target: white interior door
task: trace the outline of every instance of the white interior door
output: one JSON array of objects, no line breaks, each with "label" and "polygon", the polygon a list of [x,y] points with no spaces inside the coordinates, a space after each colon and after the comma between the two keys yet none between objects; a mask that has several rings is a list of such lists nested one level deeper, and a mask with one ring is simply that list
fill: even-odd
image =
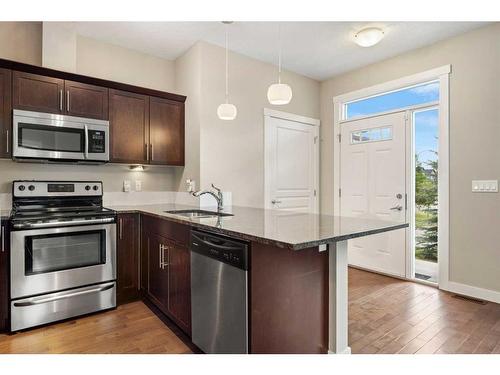
[{"label": "white interior door", "polygon": [[265,123],[265,208],[310,212],[318,212],[319,164],[319,120],[317,125],[271,116],[266,116]]},{"label": "white interior door", "polygon": [[[341,215],[350,216],[371,215],[380,219],[404,221],[407,209],[406,148],[406,112],[400,112],[341,123],[340,186],[341,190],[340,207]],[[406,229],[393,231],[351,240],[348,246],[348,255],[349,263],[355,266],[404,277],[406,273]]]}]

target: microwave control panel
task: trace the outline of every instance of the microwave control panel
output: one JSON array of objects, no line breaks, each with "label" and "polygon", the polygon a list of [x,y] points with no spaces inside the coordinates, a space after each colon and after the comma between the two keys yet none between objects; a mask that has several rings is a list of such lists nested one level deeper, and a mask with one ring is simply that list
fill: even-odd
[{"label": "microwave control panel", "polygon": [[88,147],[88,152],[91,153],[105,153],[105,142],[106,132],[101,130],[88,130],[88,136],[89,140]]}]

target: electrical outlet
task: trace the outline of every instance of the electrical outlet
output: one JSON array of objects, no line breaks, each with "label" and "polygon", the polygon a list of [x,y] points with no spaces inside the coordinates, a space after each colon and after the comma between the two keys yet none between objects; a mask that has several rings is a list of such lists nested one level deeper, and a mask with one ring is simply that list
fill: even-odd
[{"label": "electrical outlet", "polygon": [[136,180],[135,183],[135,190],[138,192],[142,191],[142,181],[140,180]]},{"label": "electrical outlet", "polygon": [[498,180],[472,180],[472,192],[478,192],[497,193],[498,191]]},{"label": "electrical outlet", "polygon": [[123,191],[126,192],[130,192],[131,188],[131,184],[129,180],[124,180],[123,183]]}]

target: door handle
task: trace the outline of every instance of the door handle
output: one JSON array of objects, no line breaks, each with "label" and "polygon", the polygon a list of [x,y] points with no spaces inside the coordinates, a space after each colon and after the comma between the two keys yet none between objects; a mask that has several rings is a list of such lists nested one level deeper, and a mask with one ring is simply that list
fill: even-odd
[{"label": "door handle", "polygon": [[85,146],[84,154],[84,158],[87,159],[88,159],[88,154],[89,140],[88,131],[88,127],[85,123],[84,127],[85,137],[85,141],[84,148]]},{"label": "door handle", "polygon": [[68,89],[66,93],[67,107],[67,112],[70,112],[70,92]]},{"label": "door handle", "polygon": [[282,203],[282,201],[273,199],[271,202],[273,204],[278,204]]},{"label": "door handle", "polygon": [[123,238],[123,218],[120,218],[119,221],[119,237],[121,241]]},{"label": "door handle", "polygon": [[63,110],[63,90],[61,90],[63,89],[59,90],[59,106],[61,113]]},{"label": "door handle", "polygon": [[147,143],[145,144],[146,150],[146,160],[149,161],[149,144]]},{"label": "door handle", "polygon": [[154,150],[152,142],[150,145],[151,153],[151,161],[154,161]]},{"label": "door handle", "polygon": [[391,207],[390,210],[393,210],[402,211],[403,207],[400,205],[396,205],[398,206]]},{"label": "door handle", "polygon": [[114,287],[114,282],[113,284],[109,284],[101,287],[89,289],[85,290],[61,295],[53,297],[38,297],[32,298],[26,301],[20,302],[15,302],[14,305],[16,307],[22,307],[31,306],[39,304],[47,303],[64,299],[66,299],[78,296],[102,292],[110,289]]},{"label": "door handle", "polygon": [[2,241],[1,246],[1,252],[3,253],[5,250],[5,226],[1,226],[1,237]]}]

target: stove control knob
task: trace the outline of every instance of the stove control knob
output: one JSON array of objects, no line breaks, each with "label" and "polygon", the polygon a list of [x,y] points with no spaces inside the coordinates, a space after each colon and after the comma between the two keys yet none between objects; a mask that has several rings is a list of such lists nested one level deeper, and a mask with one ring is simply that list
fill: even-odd
[{"label": "stove control knob", "polygon": [[94,191],[97,191],[99,189],[98,185],[94,185],[93,188]]},{"label": "stove control knob", "polygon": [[85,188],[85,190],[89,191],[91,189],[90,185],[86,185]]},{"label": "stove control knob", "polygon": [[30,190],[28,191],[34,191],[35,190],[35,186],[33,185],[29,185],[28,189]]},{"label": "stove control knob", "polygon": [[21,191],[24,191],[25,190],[25,186],[23,185],[21,185],[17,188]]}]

